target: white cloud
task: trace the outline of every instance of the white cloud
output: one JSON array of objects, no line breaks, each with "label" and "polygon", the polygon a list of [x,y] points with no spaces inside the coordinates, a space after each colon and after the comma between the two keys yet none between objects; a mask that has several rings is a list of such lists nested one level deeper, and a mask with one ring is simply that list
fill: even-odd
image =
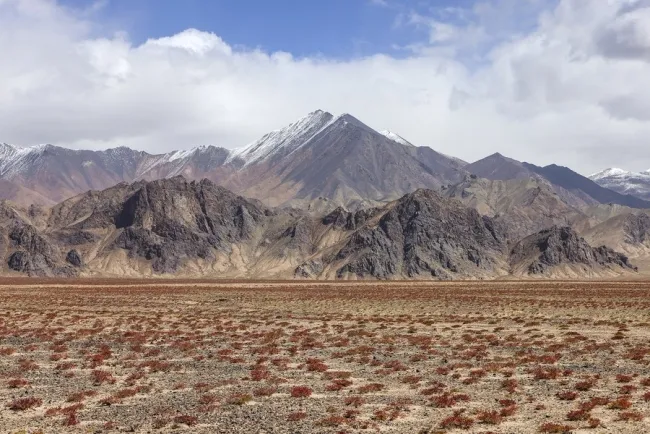
[{"label": "white cloud", "polygon": [[[543,10],[540,0],[528,0],[527,20],[537,25],[519,26],[523,11],[498,27],[513,27],[501,35],[492,27],[494,10],[512,0],[481,1],[470,14],[475,18],[453,24],[425,16],[419,25],[431,25],[431,39],[405,59],[381,54],[347,61],[318,57],[296,58],[285,52],[272,53],[235,48],[215,34],[192,29],[135,46],[124,33],[98,39],[90,11],[81,13],[58,6],[50,0],[0,0],[0,52],[4,58],[0,70],[0,140],[19,144],[52,143],[66,146],[98,148],[123,144],[155,153],[204,143],[236,148],[319,107],[336,113],[349,112],[375,128],[395,130],[414,143],[427,144],[440,151],[473,161],[495,151],[539,164],[560,163],[588,174],[606,166],[622,166],[636,171],[650,167],[647,144],[650,133],[650,47],[647,30],[650,25],[648,2],[624,0],[562,0],[555,8]],[[468,56],[467,47],[473,46],[485,51]],[[483,37],[490,39],[490,47],[485,47]],[[449,50],[435,49],[442,42]]]}]

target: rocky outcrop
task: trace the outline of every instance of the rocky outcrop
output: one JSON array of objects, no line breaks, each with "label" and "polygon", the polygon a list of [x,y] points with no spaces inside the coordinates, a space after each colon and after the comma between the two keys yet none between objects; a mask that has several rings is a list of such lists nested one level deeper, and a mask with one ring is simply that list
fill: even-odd
[{"label": "rocky outcrop", "polygon": [[578,265],[594,269],[603,268],[632,271],[636,270],[625,255],[604,246],[593,248],[571,228],[555,226],[549,229],[544,230],[523,239],[512,250],[510,256],[510,263],[514,270],[523,274],[540,275],[553,272],[553,267]]},{"label": "rocky outcrop", "polygon": [[650,240],[650,216],[645,213],[641,213],[637,214],[630,214],[625,217],[624,228],[625,238],[625,242],[633,245],[640,244],[644,244]]},{"label": "rocky outcrop", "polygon": [[272,213],[260,204],[245,199],[209,181],[189,182],[179,176],[175,178],[145,183],[126,197],[121,207],[114,210],[114,215],[110,216],[116,229],[122,230],[112,246],[116,248],[127,250],[130,257],[138,257],[150,260],[153,270],[158,273],[175,273],[187,258],[214,259],[216,251],[231,252],[231,245],[244,242],[252,237],[264,219]]},{"label": "rocky outcrop", "polygon": [[[593,270],[633,270],[627,257],[606,247],[592,248],[571,229],[557,226],[525,238],[511,250],[510,246],[516,243],[513,217],[506,219],[501,212],[526,208],[552,210],[557,198],[537,186],[522,185],[521,191],[495,185],[487,189],[475,189],[476,179],[469,179],[464,191],[472,191],[463,199],[485,197],[484,203],[495,211],[493,216],[482,215],[474,206],[427,189],[420,189],[384,206],[351,211],[338,207],[324,216],[293,209],[273,209],[235,194],[207,180],[187,182],[182,176],[158,181],[121,184],[103,191],[83,193],[50,209],[17,209],[0,202],[0,253],[6,270],[34,276],[117,275],[121,276],[170,275],[217,277],[340,279],[459,279],[492,278],[508,274],[550,276],[559,266],[580,266],[576,276],[587,275]],[[639,243],[646,239],[648,217],[643,215],[621,215],[631,242]],[[522,215],[516,228],[527,227],[529,214]],[[509,197],[508,191],[519,191],[518,197]],[[555,214],[546,213],[552,222]]]},{"label": "rocky outcrop", "polygon": [[364,209],[354,212],[350,212],[341,207],[338,207],[323,218],[322,223],[326,225],[330,225],[343,230],[355,230],[363,225],[367,221],[380,212],[380,208],[374,208]]},{"label": "rocky outcrop", "polygon": [[81,267],[83,266],[83,262],[82,258],[80,254],[77,250],[73,249],[67,253],[66,257],[66,261],[70,264],[75,267]]},{"label": "rocky outcrop", "polygon": [[61,263],[59,249],[43,236],[32,226],[26,223],[20,222],[16,222],[8,234],[9,242],[9,249],[14,251],[8,257],[7,264],[10,270],[24,273],[31,276],[71,276],[76,273],[68,266]]},{"label": "rocky outcrop", "polygon": [[481,216],[476,210],[463,206],[459,201],[447,199],[432,190],[419,190],[406,196],[385,208],[376,225],[365,225],[353,233],[331,260],[333,264],[341,264],[336,273],[336,277],[377,278],[381,279],[398,278],[425,278],[448,279],[464,277],[482,277],[499,273],[499,257],[503,255],[506,244],[505,234],[491,218]]}]

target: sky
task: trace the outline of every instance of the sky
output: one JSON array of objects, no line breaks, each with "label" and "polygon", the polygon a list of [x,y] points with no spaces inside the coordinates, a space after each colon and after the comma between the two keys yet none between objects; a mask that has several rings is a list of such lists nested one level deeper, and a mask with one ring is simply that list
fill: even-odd
[{"label": "sky", "polygon": [[279,0],[0,0],[0,141],[25,146],[46,143],[80,149],[102,149],[121,145],[156,153],[202,145],[238,148],[319,108],[335,114],[349,113],[377,130],[389,129],[416,143],[472,162],[495,152],[540,165],[557,163],[588,174],[611,166],[637,171],[650,169],[650,0],[333,0],[323,1]]}]

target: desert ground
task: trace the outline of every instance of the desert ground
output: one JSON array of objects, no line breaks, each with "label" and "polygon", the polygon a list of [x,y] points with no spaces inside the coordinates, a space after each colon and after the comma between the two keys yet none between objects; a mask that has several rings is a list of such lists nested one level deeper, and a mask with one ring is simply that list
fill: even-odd
[{"label": "desert ground", "polygon": [[426,283],[275,282],[123,280],[60,280],[4,279],[0,283],[0,431],[8,433],[113,432],[280,433],[342,433],[349,432],[416,433],[468,432],[475,433],[650,433],[650,281],[606,282],[549,282],[513,281]]}]

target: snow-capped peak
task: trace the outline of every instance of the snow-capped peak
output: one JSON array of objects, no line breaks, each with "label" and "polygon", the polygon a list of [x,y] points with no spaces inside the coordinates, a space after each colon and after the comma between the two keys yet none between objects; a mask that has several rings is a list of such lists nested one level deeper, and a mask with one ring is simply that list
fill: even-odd
[{"label": "snow-capped peak", "polygon": [[380,133],[389,139],[400,144],[408,146],[414,146],[414,145],[399,135],[389,130],[384,130],[380,132]]},{"label": "snow-capped peak", "polygon": [[588,177],[593,180],[606,178],[611,177],[623,177],[627,176],[632,175],[632,172],[627,171],[623,169],[617,168],[609,168],[602,171],[593,174]]},{"label": "snow-capped peak", "polygon": [[266,159],[275,155],[286,155],[297,149],[317,134],[328,125],[333,122],[333,116],[329,113],[320,110],[316,110],[301,118],[284,128],[270,132],[258,140],[243,148],[233,150],[229,159],[239,158],[243,160],[246,165]]},{"label": "snow-capped peak", "polygon": [[2,143],[0,146],[0,176],[10,171],[15,172],[20,171],[25,165],[25,160],[27,160],[29,156],[40,153],[51,145],[44,145],[46,144],[27,147],[23,147]]}]

